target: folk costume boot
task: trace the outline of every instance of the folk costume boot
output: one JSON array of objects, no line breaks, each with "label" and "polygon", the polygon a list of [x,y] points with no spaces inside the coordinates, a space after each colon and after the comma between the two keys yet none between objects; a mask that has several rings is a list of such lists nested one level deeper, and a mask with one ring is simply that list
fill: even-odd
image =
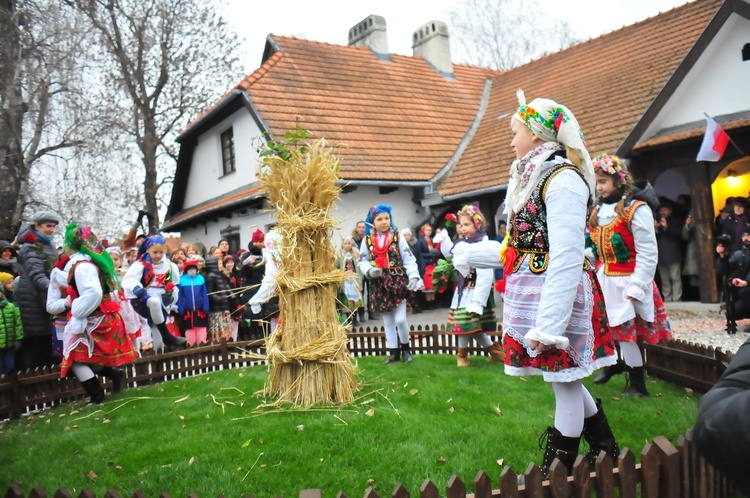
[{"label": "folk costume boot", "polygon": [[388,364],[398,362],[400,361],[400,349],[389,349],[389,358],[382,362],[382,364]]},{"label": "folk costume boot", "polygon": [[87,406],[91,406],[93,405],[100,404],[105,400],[105,395],[98,378],[95,376],[81,383],[86,393],[90,398],[90,400]]},{"label": "folk costume boot", "polygon": [[645,375],[644,366],[636,367],[631,368],[629,373],[625,391],[621,394],[628,396],[643,397],[649,397],[650,395],[646,387],[645,380]]},{"label": "folk costume boot", "polygon": [[166,345],[174,347],[186,345],[187,339],[183,337],[177,337],[171,334],[168,329],[166,322],[162,322],[161,324],[157,324],[156,327],[159,333],[161,334],[163,343]]},{"label": "folk costume boot", "polygon": [[400,344],[402,359],[403,363],[408,363],[412,362],[413,358],[410,349],[410,344],[408,343],[404,343]]},{"label": "folk costume boot", "polygon": [[549,427],[541,436],[539,440],[540,450],[542,447],[542,442],[546,437],[546,445],[542,465],[540,468],[544,481],[548,479],[551,466],[555,458],[559,459],[566,467],[569,475],[571,474],[575,460],[578,454],[578,449],[581,437],[567,437],[562,435],[559,430],[554,427]]},{"label": "folk costume boot", "polygon": [[465,348],[459,347],[457,351],[457,367],[469,367],[470,365],[468,358],[469,348]]},{"label": "folk costume boot", "polygon": [[103,367],[100,372],[103,375],[111,380],[112,384],[112,393],[116,394],[122,391],[124,384],[126,374],[124,370],[118,368],[108,367]]},{"label": "folk costume boot", "polygon": [[596,384],[604,384],[608,382],[613,376],[620,374],[626,371],[627,367],[623,360],[618,359],[616,364],[604,368],[594,377],[593,382]]},{"label": "folk costume boot", "polygon": [[584,439],[589,445],[589,450],[586,456],[593,468],[600,451],[605,451],[612,459],[613,465],[617,466],[617,459],[620,453],[619,447],[610,427],[605,414],[602,409],[601,398],[596,399],[597,412],[592,416],[584,419],[584,426],[582,435]]},{"label": "folk costume boot", "polygon": [[499,342],[494,342],[493,344],[484,348],[486,352],[490,355],[488,359],[489,362],[495,362],[504,363],[505,357],[506,357],[505,352],[502,346]]}]

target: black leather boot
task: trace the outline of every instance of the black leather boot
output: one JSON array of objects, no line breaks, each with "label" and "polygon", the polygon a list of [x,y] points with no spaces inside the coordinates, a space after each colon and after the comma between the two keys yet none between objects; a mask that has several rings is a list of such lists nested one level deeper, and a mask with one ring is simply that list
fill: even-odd
[{"label": "black leather boot", "polygon": [[646,387],[645,380],[645,375],[644,366],[636,367],[631,368],[629,373],[625,391],[622,394],[626,396],[645,397],[651,396]]},{"label": "black leather boot", "polygon": [[116,394],[122,391],[124,384],[126,374],[124,370],[118,368],[108,367],[103,367],[100,372],[103,375],[111,380],[112,384],[112,393]]},{"label": "black leather boot", "polygon": [[413,358],[411,353],[410,350],[410,345],[411,344],[407,343],[400,344],[402,358],[404,363],[407,363],[412,362]]},{"label": "black leather boot", "polygon": [[589,450],[586,456],[593,468],[600,451],[605,451],[612,459],[614,465],[617,466],[617,459],[620,453],[619,447],[610,427],[605,414],[602,409],[601,398],[596,399],[597,412],[592,416],[584,419],[584,426],[582,435],[584,439],[589,445]]},{"label": "black leather boot", "polygon": [[388,364],[398,362],[400,361],[400,350],[398,349],[390,349],[389,352],[390,353],[389,358],[382,362],[384,364]]},{"label": "black leather boot", "polygon": [[542,466],[540,468],[544,480],[548,480],[551,465],[556,457],[566,466],[569,476],[572,472],[573,466],[578,453],[578,449],[581,437],[567,437],[562,435],[559,430],[553,427],[549,427],[541,436],[539,440],[540,449],[543,448],[542,442],[546,437],[546,443]]},{"label": "black leather boot", "polygon": [[102,388],[98,378],[95,376],[81,383],[85,391],[90,398],[89,406],[93,405],[100,404],[104,401],[105,397],[104,392]]},{"label": "black leather boot", "polygon": [[594,377],[593,382],[596,384],[604,384],[608,382],[613,376],[623,373],[627,370],[626,364],[621,360],[617,360],[616,364],[604,368]]},{"label": "black leather boot", "polygon": [[176,337],[169,332],[166,322],[162,322],[161,324],[155,325],[161,335],[163,343],[166,345],[175,347],[176,346],[181,346],[186,345],[187,339],[183,337]]}]

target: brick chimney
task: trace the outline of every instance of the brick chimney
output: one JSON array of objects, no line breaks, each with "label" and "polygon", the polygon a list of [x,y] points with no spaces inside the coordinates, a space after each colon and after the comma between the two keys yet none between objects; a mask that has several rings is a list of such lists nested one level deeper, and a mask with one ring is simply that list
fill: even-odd
[{"label": "brick chimney", "polygon": [[453,76],[453,67],[451,59],[448,28],[444,22],[440,21],[430,21],[415,31],[413,35],[413,43],[412,47],[414,56],[422,57],[440,73],[444,76]]},{"label": "brick chimney", "polygon": [[385,18],[378,15],[370,15],[362,21],[358,23],[349,30],[348,39],[348,45],[367,47],[377,54],[389,54],[388,47]]}]

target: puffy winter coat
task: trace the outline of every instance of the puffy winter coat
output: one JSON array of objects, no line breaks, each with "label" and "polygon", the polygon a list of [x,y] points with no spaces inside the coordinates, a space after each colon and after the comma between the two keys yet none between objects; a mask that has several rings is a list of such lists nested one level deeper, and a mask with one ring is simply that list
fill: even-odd
[{"label": "puffy winter coat", "polygon": [[218,257],[212,256],[206,259],[206,266],[207,274],[205,278],[207,287],[209,294],[209,308],[211,312],[235,311],[237,305],[232,286],[228,278],[218,269]]},{"label": "puffy winter coat", "polygon": [[699,402],[698,418],[694,430],[694,440],[699,452],[731,480],[742,493],[750,495],[750,473],[748,473],[748,448],[750,448],[750,425],[746,422],[750,411],[750,341],[746,341],[737,352],[726,370],[711,390],[703,396]]},{"label": "puffy winter coat", "polygon": [[4,349],[12,347],[17,340],[23,339],[24,335],[21,319],[20,310],[6,299],[0,299],[0,349]]},{"label": "puffy winter coat", "polygon": [[26,337],[50,335],[52,325],[50,316],[46,310],[47,292],[49,285],[49,276],[58,256],[56,251],[52,244],[44,241],[33,233],[33,225],[29,225],[20,231],[17,239],[22,243],[18,256],[18,269],[20,273],[20,278],[14,294],[14,303],[20,308],[24,331]]},{"label": "puffy winter coat", "polygon": [[179,281],[179,285],[180,289],[178,303],[178,310],[181,315],[188,311],[202,311],[205,313],[209,313],[209,300],[206,282],[203,276],[199,273],[194,276],[187,274],[182,275]]}]

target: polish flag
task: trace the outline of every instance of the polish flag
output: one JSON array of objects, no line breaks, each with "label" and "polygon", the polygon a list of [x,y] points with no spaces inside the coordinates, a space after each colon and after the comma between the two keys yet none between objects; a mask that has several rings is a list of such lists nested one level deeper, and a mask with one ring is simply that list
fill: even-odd
[{"label": "polish flag", "polygon": [[711,117],[704,113],[707,122],[705,134],[699,151],[697,157],[696,161],[706,161],[717,162],[721,160],[729,143],[729,136]]}]

